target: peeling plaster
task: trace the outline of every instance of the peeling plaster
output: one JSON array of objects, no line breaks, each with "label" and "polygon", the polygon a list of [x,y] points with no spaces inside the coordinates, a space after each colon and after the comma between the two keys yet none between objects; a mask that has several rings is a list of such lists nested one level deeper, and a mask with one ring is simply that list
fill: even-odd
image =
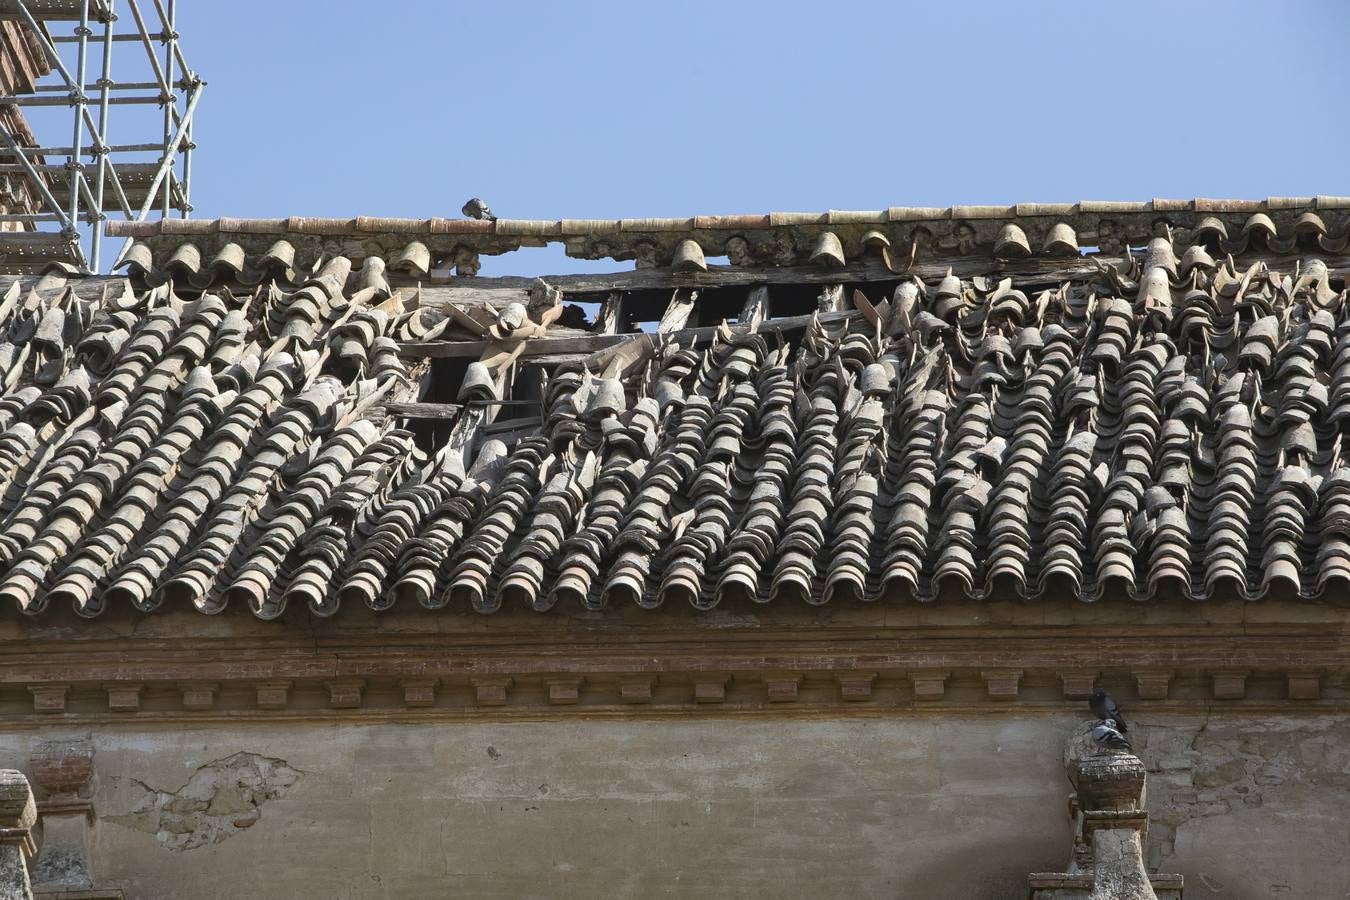
[{"label": "peeling plaster", "polygon": [[135,782],[145,793],[129,813],[107,817],[106,821],[151,834],[167,849],[182,851],[216,843],[254,825],[261,817],[261,805],[283,796],[299,779],[303,772],[291,767],[283,760],[240,751],[227,758],[210,762],[198,768],[179,791],[168,792]]}]

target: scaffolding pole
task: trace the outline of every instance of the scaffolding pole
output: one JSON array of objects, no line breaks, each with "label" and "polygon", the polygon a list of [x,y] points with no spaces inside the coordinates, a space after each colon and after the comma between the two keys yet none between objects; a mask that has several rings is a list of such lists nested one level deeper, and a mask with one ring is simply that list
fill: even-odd
[{"label": "scaffolding pole", "polygon": [[[31,0],[11,0],[21,26],[26,26],[60,83],[37,85],[22,96],[0,97],[0,105],[20,108],[70,105],[73,111],[70,146],[24,147],[16,134],[0,124],[0,136],[15,161],[0,161],[0,172],[18,172],[30,182],[42,208],[0,214],[0,222],[18,223],[30,233],[41,223],[57,223],[71,259],[83,268],[88,257],[94,271],[100,271],[104,222],[113,211],[129,220],[142,221],[154,211],[167,218],[176,208],[183,219],[189,217],[194,115],[205,82],[187,65],[176,28],[176,0],[152,0],[160,32],[152,35],[138,0],[124,0],[136,27],[133,33],[115,31],[119,0],[103,3],[81,0],[74,35],[51,35],[41,23],[45,7]],[[163,109],[163,125],[158,142],[109,144],[109,115],[112,105],[159,104]],[[117,42],[140,43],[154,81],[113,80],[112,47]],[[144,188],[152,163],[132,160],[135,182],[128,182],[118,168],[125,153],[157,153],[152,181]],[[96,82],[86,83],[94,22],[101,26],[101,72]],[[87,258],[80,239],[81,222],[93,226]],[[73,62],[64,61],[56,48],[73,43]],[[64,166],[45,163],[46,156],[66,157]],[[132,188],[138,192],[135,207],[127,194]],[[182,158],[181,179],[174,170],[180,154]],[[69,192],[58,199],[54,189]]]},{"label": "scaffolding pole", "polygon": [[[105,181],[108,170],[107,126],[111,85],[111,55],[114,36],[112,29],[116,18],[111,9],[104,22],[102,67],[99,82],[99,114],[95,162],[97,169],[95,177],[95,210],[99,218],[92,229],[91,242],[91,262],[93,271],[98,272],[100,268],[103,222],[106,218],[104,211]],[[130,216],[129,206],[122,195],[122,204],[125,215]]]},{"label": "scaffolding pole", "polygon": [[[68,157],[70,183],[70,207],[69,218],[72,231],[71,237],[78,240],[76,225],[79,219],[80,191],[82,170],[81,149],[83,138],[84,121],[82,116],[74,115],[72,146],[73,153]],[[80,11],[80,23],[76,32],[79,38],[77,53],[76,73],[70,97],[72,105],[83,104],[87,101],[83,91],[86,63],[89,14],[89,0],[81,0]]]}]

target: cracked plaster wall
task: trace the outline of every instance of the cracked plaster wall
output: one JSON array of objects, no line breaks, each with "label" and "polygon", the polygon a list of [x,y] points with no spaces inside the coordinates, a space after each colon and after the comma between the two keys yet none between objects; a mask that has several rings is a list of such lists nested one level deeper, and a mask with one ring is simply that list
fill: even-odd
[{"label": "cracked plaster wall", "polygon": [[104,817],[106,821],[154,835],[157,841],[170,850],[188,850],[224,840],[257,823],[261,817],[263,804],[283,796],[302,775],[282,760],[239,751],[224,759],[212,761],[196,769],[180,789],[172,791],[153,788],[136,779],[131,780],[144,791],[143,796],[128,813]]},{"label": "cracked plaster wall", "polygon": [[[96,885],[124,887],[129,897],[392,898],[448,895],[467,897],[704,897],[938,896],[985,900],[1024,896],[1027,872],[1061,870],[1071,848],[1061,744],[1080,716],[907,716],[830,720],[591,721],[398,725],[241,724],[208,728],[106,726],[96,729],[99,821],[92,839]],[[1341,898],[1350,896],[1350,816],[1350,718],[1139,718],[1131,731],[1149,770],[1149,861],[1187,876],[1187,898]],[[0,735],[0,765],[22,765],[32,746],[57,734]]]},{"label": "cracked plaster wall", "polygon": [[1164,718],[1143,721],[1137,748],[1149,771],[1147,806],[1151,815],[1146,859],[1152,869],[1183,872],[1188,900],[1215,898],[1350,898],[1350,719],[1343,717],[1251,718],[1227,716],[1198,719]]}]

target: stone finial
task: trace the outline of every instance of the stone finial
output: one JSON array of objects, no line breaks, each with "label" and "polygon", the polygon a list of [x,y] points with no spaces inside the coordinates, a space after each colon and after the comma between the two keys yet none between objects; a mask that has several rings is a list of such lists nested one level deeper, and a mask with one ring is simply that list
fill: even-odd
[{"label": "stone finial", "polygon": [[1180,900],[1181,876],[1147,874],[1143,858],[1143,843],[1149,819],[1144,807],[1146,772],[1143,762],[1129,750],[1102,749],[1090,736],[1098,720],[1090,720],[1075,727],[1064,748],[1064,764],[1076,791],[1070,806],[1076,821],[1075,837],[1067,871],[1060,873],[1037,873],[1028,877],[1031,900]]},{"label": "stone finial", "polygon": [[27,778],[22,772],[16,770],[0,769],[0,842],[6,842],[15,837],[14,832],[28,832],[36,822],[37,818],[36,802]]},{"label": "stone finial", "polygon": [[1096,752],[1078,763],[1078,775],[1076,783],[1080,807],[1085,810],[1095,810],[1119,812],[1141,810],[1146,775],[1144,765],[1133,753],[1126,751]]}]

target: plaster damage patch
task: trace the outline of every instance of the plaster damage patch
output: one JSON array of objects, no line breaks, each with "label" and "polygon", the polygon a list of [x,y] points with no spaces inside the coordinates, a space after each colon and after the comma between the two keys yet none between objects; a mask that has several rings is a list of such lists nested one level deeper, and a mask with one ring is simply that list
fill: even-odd
[{"label": "plaster damage patch", "polygon": [[161,844],[171,850],[188,850],[221,841],[256,823],[261,816],[261,806],[268,801],[279,798],[300,779],[301,772],[292,768],[283,760],[240,751],[225,759],[213,761],[197,769],[182,788],[172,793],[155,789],[141,782],[135,783],[146,792],[129,814],[108,817],[107,821],[155,835]]}]

